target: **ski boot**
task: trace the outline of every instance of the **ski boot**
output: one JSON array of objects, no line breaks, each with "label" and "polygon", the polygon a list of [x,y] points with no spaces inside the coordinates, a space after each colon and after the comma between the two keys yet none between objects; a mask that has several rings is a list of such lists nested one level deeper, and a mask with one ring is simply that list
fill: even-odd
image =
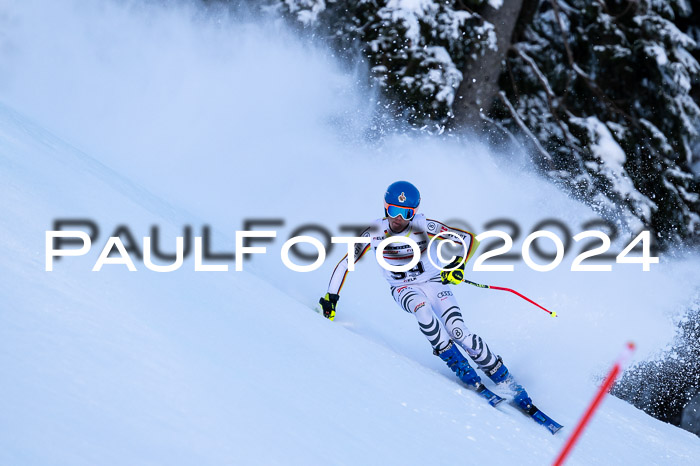
[{"label": "ski boot", "polygon": [[536,407],[533,403],[526,390],[519,384],[515,380],[509,373],[500,356],[497,356],[497,363],[491,371],[485,371],[489,378],[495,383],[502,386],[506,386],[512,394],[512,403],[525,414],[532,418],[536,422],[545,427],[553,434],[559,431],[563,426],[559,424]]},{"label": "ski boot", "polygon": [[473,387],[477,387],[481,386],[481,380],[479,376],[476,372],[470,365],[468,361],[465,357],[459,350],[457,346],[450,340],[448,346],[444,349],[440,351],[434,349],[434,354],[440,357],[460,379],[463,382],[467,385]]},{"label": "ski boot", "polygon": [[525,389],[519,384],[515,380],[510,374],[507,368],[503,363],[502,359],[499,355],[497,358],[497,363],[493,369],[485,374],[496,384],[502,386],[506,386],[513,394],[513,403],[525,411],[529,411],[532,407],[532,401]]}]

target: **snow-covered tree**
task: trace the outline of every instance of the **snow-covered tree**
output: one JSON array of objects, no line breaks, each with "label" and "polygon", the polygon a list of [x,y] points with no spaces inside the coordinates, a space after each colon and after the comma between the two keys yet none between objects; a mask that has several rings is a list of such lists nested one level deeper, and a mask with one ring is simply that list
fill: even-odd
[{"label": "snow-covered tree", "polygon": [[330,40],[336,50],[349,58],[360,57],[370,67],[371,85],[379,87],[385,104],[393,116],[417,125],[429,123],[444,124],[452,115],[452,108],[455,92],[462,79],[461,70],[469,58],[478,56],[486,47],[494,47],[495,39],[492,26],[469,8],[479,6],[485,0],[359,0],[355,2],[336,0],[285,0],[276,2],[277,11]]},{"label": "snow-covered tree", "polygon": [[[700,61],[700,6],[697,2],[689,15],[684,15],[678,16],[677,23],[680,29],[695,41],[697,45],[692,52],[695,59]],[[696,175],[700,175],[700,141],[693,146],[693,152],[694,158],[690,168]],[[700,76],[695,76],[692,83],[691,95],[695,102],[700,103]],[[697,129],[700,133],[700,128]]]},{"label": "snow-covered tree", "polygon": [[[693,53],[697,53],[698,16],[688,0],[518,0],[505,6],[501,0],[361,0],[352,3],[338,0],[267,0],[274,10],[301,28],[329,41],[337,52],[351,61],[357,58],[368,66],[371,84],[379,89],[388,117],[418,125],[477,125],[481,110],[493,133],[505,130],[531,145],[535,165],[546,175],[609,218],[615,218],[633,229],[652,229],[662,245],[678,241],[700,241],[700,109],[692,96],[700,81],[700,67]],[[495,68],[504,63],[498,87],[487,86]],[[454,105],[457,88],[461,105]],[[520,15],[514,27],[513,15]],[[483,13],[496,25],[484,20]]]},{"label": "snow-covered tree", "polygon": [[[661,243],[700,240],[700,177],[693,170],[693,150],[697,151],[700,110],[692,95],[700,80],[700,67],[697,61],[697,15],[686,0],[530,0],[536,6],[532,19],[525,24],[509,55],[507,72],[502,75],[503,97],[498,115],[511,130],[526,134],[535,141],[540,150],[533,151],[534,160],[543,171],[608,216],[615,216],[632,225],[635,218],[656,232]],[[628,371],[613,393],[660,419],[679,424],[683,407],[700,389],[700,339],[700,312],[696,302],[679,325],[679,334],[671,349],[654,360],[641,363]]]},{"label": "snow-covered tree", "polygon": [[656,418],[680,426],[683,410],[687,403],[700,392],[700,321],[700,297],[690,307],[687,313],[678,323],[678,333],[675,340],[669,349],[651,360],[642,362],[628,369],[612,391],[613,395],[628,401]]},{"label": "snow-covered tree", "polygon": [[539,0],[532,22],[525,27],[509,58],[509,73],[504,74],[502,84],[511,105],[503,105],[500,114],[511,129],[519,132],[525,124],[545,150],[534,157],[539,166],[605,215],[626,219],[628,225],[633,218],[641,220],[644,227],[654,229],[662,243],[700,237],[700,179],[691,172],[692,148],[697,139],[700,109],[690,94],[692,83],[699,77],[700,67],[691,53],[697,44],[674,24],[674,19],[691,14],[690,5],[684,0],[600,0]]}]

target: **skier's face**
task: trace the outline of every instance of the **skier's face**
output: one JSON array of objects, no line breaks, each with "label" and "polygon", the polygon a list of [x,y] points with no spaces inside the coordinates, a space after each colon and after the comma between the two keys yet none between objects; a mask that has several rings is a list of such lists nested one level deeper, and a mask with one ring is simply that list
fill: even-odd
[{"label": "skier's face", "polygon": [[401,232],[407,227],[410,222],[409,220],[405,220],[402,216],[393,217],[393,218],[389,217],[389,225],[391,229],[395,232]]},{"label": "skier's face", "polygon": [[[394,232],[401,232],[407,227],[411,220],[415,215],[416,211],[416,207],[411,207],[402,205],[391,204],[385,201],[384,205],[385,209],[385,213],[388,219],[390,227]],[[403,198],[399,197],[399,201],[402,203],[406,201],[405,195]]]}]

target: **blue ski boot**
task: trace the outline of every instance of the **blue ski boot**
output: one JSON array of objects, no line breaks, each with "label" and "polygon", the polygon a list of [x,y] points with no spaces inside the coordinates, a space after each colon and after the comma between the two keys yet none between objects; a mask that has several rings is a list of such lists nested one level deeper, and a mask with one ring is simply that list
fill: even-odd
[{"label": "blue ski boot", "polygon": [[482,367],[482,369],[492,381],[496,384],[500,384],[507,381],[511,377],[507,368],[503,363],[502,358],[498,355],[496,363],[491,370],[487,370]]},{"label": "blue ski boot", "polygon": [[450,340],[448,346],[444,349],[440,351],[434,350],[434,354],[438,355],[459,378],[463,382],[468,386],[477,387],[481,386],[481,379],[474,369],[470,366],[468,361],[460,351],[456,345]]},{"label": "blue ski boot", "polygon": [[521,409],[525,411],[529,411],[532,407],[532,401],[525,389],[511,378],[511,382],[509,386],[515,393],[513,398],[513,402],[518,405]]},{"label": "blue ski boot", "polygon": [[515,381],[515,380],[509,373],[508,369],[503,363],[502,359],[499,355],[497,358],[497,363],[492,370],[486,372],[487,375],[495,384],[507,386],[513,393],[513,403],[520,407],[522,410],[527,411],[532,407],[532,401],[525,389]]}]

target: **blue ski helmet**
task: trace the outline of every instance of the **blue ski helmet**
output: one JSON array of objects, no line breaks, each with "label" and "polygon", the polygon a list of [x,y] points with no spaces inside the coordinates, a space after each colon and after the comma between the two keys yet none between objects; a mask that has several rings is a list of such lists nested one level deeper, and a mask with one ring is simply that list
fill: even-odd
[{"label": "blue ski helmet", "polygon": [[420,203],[420,194],[417,188],[412,184],[406,181],[398,181],[393,183],[388,187],[384,197],[385,211],[386,216],[394,218],[400,215],[406,220],[410,220],[414,217],[416,210]]}]

